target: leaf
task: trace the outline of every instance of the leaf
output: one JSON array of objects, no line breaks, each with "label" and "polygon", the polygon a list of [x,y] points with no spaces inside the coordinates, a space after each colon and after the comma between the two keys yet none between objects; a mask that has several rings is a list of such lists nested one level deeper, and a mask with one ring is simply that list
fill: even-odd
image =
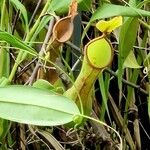
[{"label": "leaf", "polygon": [[120,16],[116,17],[114,17],[114,18],[108,21],[101,20],[96,24],[96,28],[100,30],[102,32],[106,33],[110,33],[115,29],[122,25],[122,17]]},{"label": "leaf", "polygon": [[42,130],[37,130],[36,132],[41,136],[47,140],[49,144],[53,146],[54,149],[59,150],[65,150],[60,143],[55,137],[50,134],[50,132]]},{"label": "leaf", "polygon": [[60,0],[52,0],[49,8],[50,13],[51,11],[55,11],[57,15],[61,15],[66,13],[68,11],[69,7],[68,7],[71,2],[71,0],[61,0],[61,2],[58,1]]},{"label": "leaf", "polygon": [[12,35],[7,32],[3,31],[0,30],[0,40],[4,40],[5,41],[14,47],[18,48],[19,49],[23,50],[29,53],[36,54],[37,54],[35,50],[31,47],[26,44],[19,39]]},{"label": "leaf", "polygon": [[85,11],[89,11],[91,8],[92,4],[92,0],[82,0],[79,4],[79,10]]},{"label": "leaf", "polygon": [[131,18],[127,19],[123,25],[121,27],[119,41],[119,57],[118,70],[119,68],[118,73],[118,84],[121,90],[121,83],[123,71],[123,64],[128,55],[133,48],[134,45],[136,40],[137,32],[139,23],[138,22],[138,18],[134,17],[136,18]]},{"label": "leaf", "polygon": [[10,68],[10,59],[9,54],[7,50],[1,46],[0,49],[0,78],[4,76],[4,77],[8,77],[9,76]]},{"label": "leaf", "polygon": [[18,0],[10,0],[10,1],[19,11],[20,9],[20,13],[21,12],[25,22],[26,28],[26,32],[29,32],[28,23],[28,18],[26,9],[22,3]]},{"label": "leaf", "polygon": [[[61,2],[58,0],[52,0],[51,5],[50,3],[49,11],[56,11],[54,12],[58,15],[62,15],[68,12],[69,7],[68,7],[70,4],[72,0],[61,0]],[[85,10],[90,7],[88,6],[92,3],[88,1],[91,1],[89,0],[77,0],[78,4],[79,4],[80,10]]]},{"label": "leaf", "polygon": [[[10,58],[9,49],[7,48],[3,48],[8,46],[8,44],[0,43],[0,78],[4,76],[4,77],[8,77],[10,72]],[[9,24],[10,22],[9,17],[10,17],[7,10],[6,1],[3,0],[2,2],[1,0],[2,4],[0,4],[0,8],[1,12],[0,10],[1,15],[0,17],[1,21],[0,24],[0,28],[4,30],[8,30],[9,28]]]},{"label": "leaf", "polygon": [[54,90],[54,86],[51,84],[46,80],[42,79],[38,79],[37,81],[33,83],[33,87],[34,87],[45,90],[50,90],[48,91]]},{"label": "leaf", "polygon": [[139,2],[137,1],[139,0],[129,0],[129,6],[133,6],[136,7]]},{"label": "leaf", "polygon": [[102,100],[101,111],[100,120],[104,120],[105,112],[106,109],[107,113],[107,114],[109,118],[110,121],[111,119],[109,111],[107,101],[108,103],[108,93],[107,95],[108,89],[106,88],[109,88],[109,84],[108,86],[109,83],[110,78],[109,76],[108,80],[109,79],[107,82],[108,82],[107,84],[105,84],[104,79],[104,75],[101,73],[99,76],[98,81],[99,81],[101,96],[102,94]]},{"label": "leaf", "polygon": [[2,142],[5,138],[9,130],[10,126],[8,121],[1,118],[0,119],[0,142]]},{"label": "leaf", "polygon": [[121,55],[121,59],[124,60],[125,60],[131,50],[132,50],[136,40],[136,37],[139,23],[138,22],[138,18],[129,18],[129,20],[128,18],[122,26],[121,25],[119,44],[119,52]]},{"label": "leaf", "polygon": [[37,36],[46,25],[53,17],[48,15],[47,15],[43,17],[42,18],[39,24],[38,25],[38,26],[35,31],[30,41],[35,41],[35,40]]},{"label": "leaf", "polygon": [[124,67],[133,68],[139,68],[143,67],[139,65],[134,54],[132,50],[131,50],[129,54],[125,60],[124,65]]},{"label": "leaf", "polygon": [[133,17],[144,16],[142,17],[146,16],[150,16],[150,12],[148,11],[144,11],[144,10],[133,7],[121,6],[122,5],[106,4],[106,3],[104,4],[95,11],[91,18],[90,22],[92,22],[98,19],[107,18],[117,16],[124,16]]},{"label": "leaf", "polygon": [[37,125],[42,126],[50,126],[61,125],[72,121],[74,116],[75,115],[79,115],[80,113],[78,108],[75,103],[71,100],[63,96],[56,94],[52,92],[51,93],[43,90],[32,87],[24,86],[9,86],[1,88],[0,89],[0,117],[9,120],[21,123]]},{"label": "leaf", "polygon": [[8,78],[4,77],[3,77],[1,78],[0,79],[0,87],[3,87],[7,85],[10,85],[10,80]]}]

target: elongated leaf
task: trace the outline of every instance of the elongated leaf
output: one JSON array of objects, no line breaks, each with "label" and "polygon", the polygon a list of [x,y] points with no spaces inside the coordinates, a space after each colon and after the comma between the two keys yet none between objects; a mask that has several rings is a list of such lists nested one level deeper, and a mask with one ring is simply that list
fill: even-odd
[{"label": "elongated leaf", "polygon": [[79,4],[79,9],[83,11],[86,11],[91,9],[92,1],[93,0],[82,0]]},{"label": "elongated leaf", "polygon": [[121,54],[121,59],[125,60],[128,55],[129,55],[129,53],[133,48],[134,44],[136,40],[137,31],[139,23],[138,22],[138,18],[131,18],[127,19],[123,25],[122,25],[120,33],[119,49],[119,53]]},{"label": "elongated leaf", "polygon": [[20,9],[20,13],[21,12],[25,22],[26,28],[27,33],[29,31],[28,24],[28,18],[26,9],[22,3],[18,0],[10,0],[10,1],[19,11]]},{"label": "elongated leaf", "polygon": [[129,53],[133,48],[134,44],[136,40],[136,38],[138,27],[138,20],[135,16],[135,18],[130,18],[126,20],[126,22],[122,25],[120,33],[119,44],[119,62],[118,69],[119,67],[118,76],[118,83],[120,87],[121,90],[121,79],[123,72],[123,64]]},{"label": "elongated leaf", "polygon": [[136,7],[139,2],[137,1],[139,0],[129,0],[129,5],[135,7]]},{"label": "elongated leaf", "polygon": [[98,79],[100,85],[100,89],[102,96],[103,101],[102,106],[103,106],[102,109],[101,113],[100,120],[104,120],[105,112],[106,109],[109,119],[111,120],[110,117],[109,113],[110,115],[107,103],[108,98],[107,94],[107,90],[109,89],[105,89],[108,87],[106,85],[105,87],[104,77],[103,79],[103,74],[100,74],[99,78]]},{"label": "elongated leaf", "polygon": [[0,117],[6,119],[17,122],[22,123],[37,125],[46,126],[50,126],[61,125],[72,121],[74,116],[75,115],[80,114],[79,110],[75,103],[71,100],[63,96],[55,94],[56,93],[50,92],[52,93],[43,90],[32,87],[24,86],[10,86],[6,87],[0,88]]},{"label": "elongated leaf", "polygon": [[53,17],[51,16],[47,16],[49,15],[43,17],[38,25],[38,26],[35,31],[30,41],[34,41],[35,40],[37,36],[46,25]]},{"label": "elongated leaf", "polygon": [[71,0],[61,0],[61,2],[58,2],[58,0],[52,0],[49,8],[49,11],[54,11],[58,14],[62,14],[66,13],[69,8],[70,7],[68,7],[71,2]]},{"label": "elongated leaf", "polygon": [[7,85],[10,85],[10,80],[8,78],[4,77],[3,77],[1,78],[0,79],[0,87],[3,87]]},{"label": "elongated leaf", "polygon": [[65,150],[59,142],[59,141],[56,140],[54,136],[52,136],[49,132],[41,130],[39,130],[36,132],[46,139],[49,143],[51,145],[55,148],[53,149],[60,150]]},{"label": "elongated leaf", "polygon": [[[3,48],[7,45],[3,43],[0,43],[0,78],[4,76],[4,77],[8,77],[9,76],[10,68],[10,60],[9,53],[9,49],[7,49]],[[4,30],[8,30],[9,26],[9,21],[10,23],[9,18],[11,16],[9,16],[6,4],[6,1],[2,0],[2,2],[1,0],[2,4],[0,4],[1,5],[0,8],[1,15],[0,18],[1,22],[0,23],[0,28]]]},{"label": "elongated leaf", "polygon": [[4,76],[4,77],[8,77],[9,75],[10,69],[9,71],[10,67],[10,63],[9,54],[5,48],[1,47],[0,48],[0,78]]},{"label": "elongated leaf", "polygon": [[38,79],[37,81],[33,83],[33,87],[45,90],[49,90],[49,91],[54,89],[54,86],[51,84],[46,80],[42,79]]},{"label": "elongated leaf", "polygon": [[106,4],[104,4],[96,10],[91,18],[90,22],[95,21],[97,19],[107,18],[117,16],[126,16],[130,17],[145,16],[150,16],[150,12],[148,11],[144,11],[144,10],[133,7],[122,6],[120,5]]},{"label": "elongated leaf", "polygon": [[19,39],[12,35],[7,32],[3,31],[0,30],[0,40],[4,40],[5,41],[14,47],[25,51],[29,53],[37,54],[35,50],[31,47],[26,44]]},{"label": "elongated leaf", "polygon": [[139,68],[143,67],[139,65],[133,52],[134,51],[130,51],[130,52],[126,59],[125,60],[123,65],[125,66],[123,67],[134,68]]},{"label": "elongated leaf", "polygon": [[[52,0],[52,2],[51,2],[49,10],[51,11],[55,11],[57,13],[55,14],[61,15],[68,12],[69,6],[72,0],[61,0],[61,2],[58,0]],[[91,4],[92,0],[77,0],[79,5],[80,10],[88,10]]]}]

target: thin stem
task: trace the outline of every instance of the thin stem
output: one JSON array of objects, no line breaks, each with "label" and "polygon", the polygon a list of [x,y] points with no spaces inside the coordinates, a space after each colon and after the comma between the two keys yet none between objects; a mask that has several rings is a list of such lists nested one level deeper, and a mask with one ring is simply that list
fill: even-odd
[{"label": "thin stem", "polygon": [[140,19],[138,19],[141,24],[149,30],[150,30],[150,25],[149,25],[145,22]]},{"label": "thin stem", "polygon": [[94,118],[81,114],[80,114],[76,116],[82,117],[88,119],[89,119],[98,123],[105,126],[110,129],[116,133],[118,137],[120,142],[119,149],[120,150],[124,149],[123,148],[122,139],[120,135],[115,129],[103,122]]},{"label": "thin stem", "polygon": [[[49,41],[52,31],[54,23],[54,18],[50,21],[48,31],[47,33],[44,41],[40,51],[39,54],[40,57],[43,57],[46,47],[46,43]],[[34,79],[40,66],[40,64],[41,60],[39,59],[34,69],[32,74],[29,79],[29,85],[32,85]]]},{"label": "thin stem", "polygon": [[[20,14],[20,9],[19,9],[16,14],[14,18],[14,20],[12,24],[12,34],[14,34],[15,28],[16,25]],[[25,0],[21,0],[21,4],[23,1]]]},{"label": "thin stem", "polygon": [[33,35],[39,24],[42,16],[46,13],[48,9],[51,2],[51,0],[48,0],[41,13],[34,25],[27,36],[25,40],[25,42],[29,41]]},{"label": "thin stem", "polygon": [[5,6],[6,0],[3,0],[2,8],[1,13],[1,29],[5,28],[4,27],[4,22],[5,18],[4,20],[5,16],[5,12],[6,4]]},{"label": "thin stem", "polygon": [[34,18],[39,7],[42,1],[43,0],[39,0],[33,13],[29,22],[29,28]]},{"label": "thin stem", "polygon": [[[148,96],[148,92],[140,87],[140,86],[128,81],[123,78],[122,77],[122,82],[133,88],[136,88],[137,89],[142,93]],[[104,70],[104,72],[106,72],[114,76],[114,77],[118,77],[116,73],[113,71],[107,68],[107,69]]]},{"label": "thin stem", "polygon": [[[47,0],[47,2],[44,7],[39,17],[30,31],[29,34],[28,33],[25,39],[25,42],[27,42],[31,39],[37,28],[40,22],[41,18],[41,16],[43,16],[46,12],[48,9],[51,2],[51,0]],[[23,60],[27,55],[27,53],[20,51],[18,55],[15,63],[12,69],[11,73],[9,77],[10,83],[14,77],[17,70],[18,66]]]},{"label": "thin stem", "polygon": [[21,61],[22,55],[25,53],[22,51],[20,51],[15,62],[15,63],[9,76],[9,81],[11,82],[12,81],[14,77],[19,64],[20,64],[20,59]]}]

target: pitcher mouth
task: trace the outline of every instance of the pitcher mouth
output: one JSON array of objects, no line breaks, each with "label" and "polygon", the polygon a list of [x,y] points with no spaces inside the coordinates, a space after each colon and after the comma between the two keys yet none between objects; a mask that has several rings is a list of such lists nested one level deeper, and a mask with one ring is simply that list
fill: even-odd
[{"label": "pitcher mouth", "polygon": [[[113,56],[113,49],[111,44],[108,40],[104,35],[101,36],[96,38],[92,40],[88,43],[87,44],[85,47],[84,52],[87,60],[90,65],[91,66],[96,69],[102,69],[106,67],[112,62]],[[95,49],[96,47],[94,44],[95,43],[93,42],[98,42],[98,44],[99,44],[97,49]],[[105,48],[103,47],[104,45],[105,47]],[[106,53],[107,51],[108,55]],[[102,62],[99,61],[103,60],[102,61]],[[92,44],[93,44],[93,45],[90,45]],[[92,47],[93,46],[93,50]],[[106,48],[108,49],[105,49]]]}]

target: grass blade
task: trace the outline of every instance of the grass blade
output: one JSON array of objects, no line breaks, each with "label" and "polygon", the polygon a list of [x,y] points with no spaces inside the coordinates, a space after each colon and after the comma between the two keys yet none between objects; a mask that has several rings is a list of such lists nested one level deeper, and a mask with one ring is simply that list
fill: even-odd
[{"label": "grass blade", "polygon": [[10,0],[11,3],[21,12],[25,22],[26,27],[26,31],[28,34],[29,30],[28,23],[28,18],[26,9],[22,3],[18,0]]},{"label": "grass blade", "polygon": [[3,31],[0,31],[0,40],[4,40],[5,41],[14,47],[18,48],[19,49],[23,50],[29,53],[37,54],[35,50],[31,47],[26,44],[24,43],[26,42],[23,42],[19,39],[12,35],[7,32]]},{"label": "grass blade", "polygon": [[107,18],[117,16],[124,16],[133,17],[144,16],[142,17],[146,16],[150,16],[150,12],[148,11],[147,11],[140,9],[132,7],[123,6],[119,5],[108,4],[104,4],[96,10],[91,18],[90,22],[92,22],[98,19]]}]

